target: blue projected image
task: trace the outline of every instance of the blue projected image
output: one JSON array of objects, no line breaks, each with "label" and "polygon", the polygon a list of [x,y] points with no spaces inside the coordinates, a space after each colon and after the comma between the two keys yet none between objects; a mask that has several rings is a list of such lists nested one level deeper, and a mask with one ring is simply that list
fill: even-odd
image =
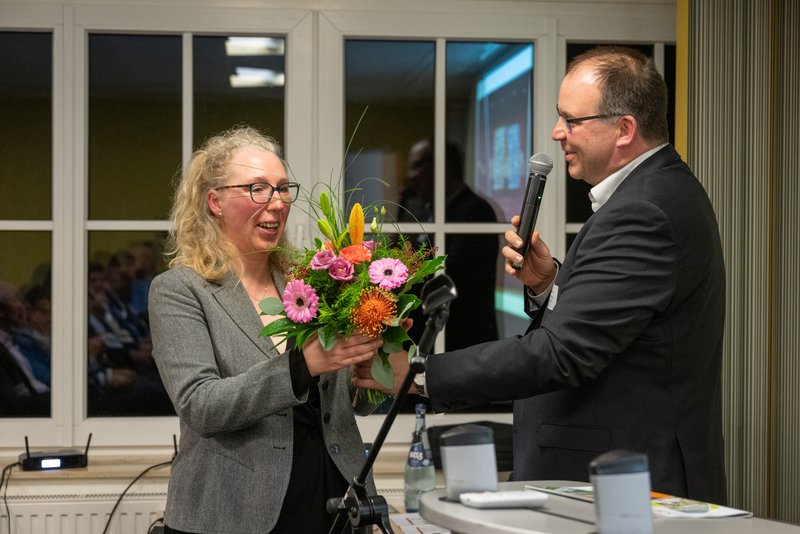
[{"label": "blue projected image", "polygon": [[502,217],[507,220],[519,211],[519,199],[524,189],[527,172],[526,163],[531,152],[532,142],[532,96],[533,44],[513,48],[513,53],[488,69],[476,82],[474,126],[475,138],[474,162],[475,174],[475,190],[493,201],[502,211]]}]

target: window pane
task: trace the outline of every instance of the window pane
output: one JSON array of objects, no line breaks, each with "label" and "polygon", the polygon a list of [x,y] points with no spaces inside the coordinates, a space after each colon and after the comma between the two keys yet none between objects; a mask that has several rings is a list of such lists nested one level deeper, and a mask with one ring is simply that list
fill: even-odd
[{"label": "window pane", "polygon": [[51,219],[52,191],[52,35],[45,33],[0,32],[0,101],[2,105],[2,119],[0,123],[0,145],[2,149],[0,161],[0,219],[13,220],[47,220]]},{"label": "window pane", "polygon": [[91,232],[89,236],[87,365],[88,369],[88,416],[120,416],[173,415],[174,411],[159,377],[152,355],[147,309],[147,296],[152,278],[165,269],[161,245],[165,238],[165,234],[153,232]]},{"label": "window pane", "polygon": [[[433,221],[433,184],[427,175],[416,176],[408,163],[412,146],[421,140],[434,138],[434,70],[435,48],[434,42],[349,40],[345,43],[345,137],[349,143],[345,181],[345,189],[360,187],[364,190],[350,202],[358,201],[365,205],[388,202],[386,206],[393,217],[403,221]],[[367,178],[379,178],[389,183],[388,188],[376,181]],[[394,203],[402,204],[405,209],[398,209]]]},{"label": "window pane", "polygon": [[452,279],[455,284],[458,296],[451,306],[445,334],[445,350],[453,350],[470,346],[487,341],[498,340],[498,320],[495,302],[496,284],[506,277],[502,274],[498,274],[498,269],[502,269],[502,263],[499,259],[500,237],[496,234],[448,234],[445,239],[446,253],[446,272]]},{"label": "window pane", "polygon": [[674,144],[675,136],[675,103],[676,81],[676,45],[664,45],[664,77],[668,93],[668,119],[669,137],[670,143]]},{"label": "window pane", "polygon": [[51,234],[47,232],[0,231],[0,254],[6,258],[14,257],[14,262],[0,262],[0,417],[50,417],[51,357],[51,315],[50,308],[51,294],[50,275],[51,253]]},{"label": "window pane", "polygon": [[206,138],[239,124],[245,123],[257,128],[284,144],[285,61],[285,40],[279,37],[245,37],[201,36],[193,38],[194,118],[194,147],[199,146]]},{"label": "window pane", "polygon": [[89,38],[89,218],[105,220],[142,220],[167,218],[172,196],[171,181],[181,164],[181,36],[93,34]]},{"label": "window pane", "polygon": [[[447,234],[445,240],[447,257],[446,272],[454,282],[459,296],[450,304],[448,320],[445,329],[445,350],[449,351],[524,333],[530,321],[525,314],[522,299],[522,286],[517,280],[504,274],[501,252],[501,234]],[[511,411],[510,402],[496,402],[470,408],[467,412],[475,413]]]},{"label": "window pane", "polygon": [[[446,75],[446,133],[448,145],[446,151],[446,220],[455,222],[476,221],[506,221],[519,212],[528,174],[527,163],[531,153],[533,44],[455,42],[447,44]],[[462,153],[468,154],[462,161]]]}]

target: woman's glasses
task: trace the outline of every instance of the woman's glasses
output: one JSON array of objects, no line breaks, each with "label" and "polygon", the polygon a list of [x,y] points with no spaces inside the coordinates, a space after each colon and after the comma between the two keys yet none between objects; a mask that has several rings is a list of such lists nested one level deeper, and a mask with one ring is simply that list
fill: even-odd
[{"label": "woman's glasses", "polygon": [[274,197],[284,203],[291,203],[295,201],[298,195],[300,186],[296,183],[290,182],[280,184],[276,186],[263,182],[256,182],[251,184],[234,185],[230,185],[214,188],[220,190],[232,188],[247,188],[249,192],[250,197],[254,203],[261,204],[268,204]]}]

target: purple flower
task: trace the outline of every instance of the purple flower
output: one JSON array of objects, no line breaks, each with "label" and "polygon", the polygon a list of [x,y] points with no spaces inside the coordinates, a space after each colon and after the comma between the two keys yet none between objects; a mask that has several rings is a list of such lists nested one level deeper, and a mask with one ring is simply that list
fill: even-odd
[{"label": "purple flower", "polygon": [[373,240],[364,240],[366,241],[362,241],[362,246],[363,246],[372,253],[374,253],[376,249],[376,242]]},{"label": "purple flower", "polygon": [[328,268],[329,275],[334,279],[338,281],[349,281],[353,279],[354,275],[354,267],[350,262],[343,258],[337,257],[331,263]]},{"label": "purple flower", "polygon": [[316,253],[313,257],[310,263],[311,269],[316,270],[324,270],[328,268],[336,257],[332,251],[328,249],[324,249]]},{"label": "purple flower", "polygon": [[392,290],[401,286],[405,283],[408,278],[408,269],[400,260],[393,258],[385,258],[374,261],[370,264],[368,271],[371,283],[378,284],[382,290]]},{"label": "purple flower", "polygon": [[317,304],[319,299],[313,287],[300,280],[294,280],[287,285],[283,293],[283,306],[288,318],[294,322],[299,323],[309,323],[317,314],[318,309]]}]

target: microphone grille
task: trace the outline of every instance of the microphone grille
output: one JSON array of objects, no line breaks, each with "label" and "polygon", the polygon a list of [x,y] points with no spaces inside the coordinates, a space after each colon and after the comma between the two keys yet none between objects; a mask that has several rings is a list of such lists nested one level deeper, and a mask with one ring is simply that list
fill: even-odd
[{"label": "microphone grille", "polygon": [[536,153],[530,158],[529,163],[530,171],[536,174],[547,176],[551,171],[553,167],[553,161],[546,153]]}]

